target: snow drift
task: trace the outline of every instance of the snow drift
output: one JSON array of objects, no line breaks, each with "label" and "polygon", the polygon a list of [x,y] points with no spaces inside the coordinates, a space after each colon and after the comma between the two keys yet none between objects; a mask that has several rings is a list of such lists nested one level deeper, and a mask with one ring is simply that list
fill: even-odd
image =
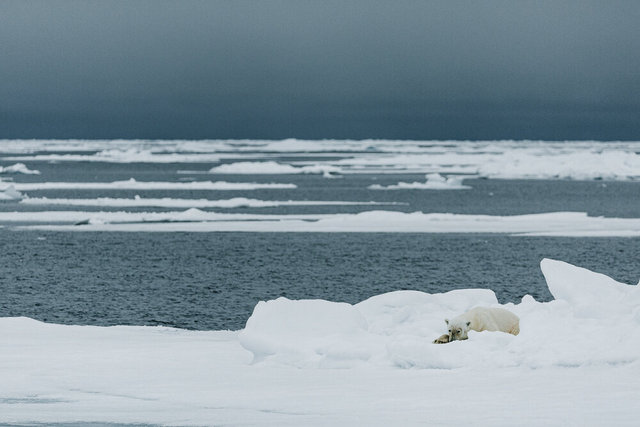
[{"label": "snow drift", "polygon": [[435,346],[430,342],[446,331],[444,319],[453,317],[475,306],[501,306],[492,291],[484,289],[457,290],[435,295],[414,291],[400,291],[377,296],[354,305],[321,301],[293,301],[283,298],[258,304],[239,337],[242,346],[253,353],[255,362],[267,361],[301,367],[350,367],[367,364],[406,368],[410,367],[444,369],[471,367],[485,368],[602,365],[613,365],[640,362],[640,292],[637,286],[626,285],[600,274],[559,261],[544,259],[540,265],[555,301],[540,303],[526,295],[519,304],[507,304],[502,306],[519,315],[521,332],[518,336],[497,332],[470,332],[470,340]]}]

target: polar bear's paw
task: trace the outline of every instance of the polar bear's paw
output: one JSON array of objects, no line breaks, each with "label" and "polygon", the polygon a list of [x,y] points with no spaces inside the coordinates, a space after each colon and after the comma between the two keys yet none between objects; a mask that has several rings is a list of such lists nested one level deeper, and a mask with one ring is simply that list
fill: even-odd
[{"label": "polar bear's paw", "polygon": [[450,342],[450,338],[448,334],[445,334],[441,336],[433,341],[434,344],[441,344],[448,343]]}]

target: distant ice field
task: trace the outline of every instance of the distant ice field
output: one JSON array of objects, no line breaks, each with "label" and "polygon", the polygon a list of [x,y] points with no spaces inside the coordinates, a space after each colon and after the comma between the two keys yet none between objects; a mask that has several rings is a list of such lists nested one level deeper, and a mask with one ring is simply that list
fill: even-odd
[{"label": "distant ice field", "polygon": [[[509,215],[564,211],[585,212],[593,216],[622,217],[640,217],[637,199],[640,195],[640,183],[623,181],[525,180],[500,180],[473,178],[463,180],[470,189],[450,191],[444,190],[402,189],[386,191],[367,188],[372,185],[389,186],[404,182],[426,182],[425,175],[409,174],[395,175],[385,174],[349,175],[334,179],[325,179],[318,175],[291,175],[217,176],[213,182],[275,184],[289,184],[292,188],[268,188],[248,190],[202,190],[179,185],[193,181],[212,181],[208,175],[176,175],[179,166],[169,165],[162,168],[148,164],[132,165],[92,164],[38,164],[38,169],[53,182],[66,182],[68,188],[50,189],[27,189],[20,191],[33,198],[70,199],[91,199],[110,198],[133,199],[137,196],[148,198],[227,200],[235,198],[246,198],[268,201],[336,201],[366,203],[370,202],[396,204],[384,207],[385,210],[409,212],[426,212],[493,215]],[[282,206],[262,208],[251,212],[282,214],[289,213],[352,213],[373,209],[366,206],[323,207]],[[138,185],[145,182],[176,182],[176,188],[171,190],[142,188],[125,189],[116,184],[104,189],[86,188],[93,182],[103,183],[125,182],[134,177]],[[42,178],[34,175],[11,176],[12,182],[5,176],[0,184],[0,190],[19,182],[36,187],[36,183],[46,184]],[[0,211],[49,210],[51,206],[22,204],[16,202],[0,204]],[[58,205],[56,210],[75,209]],[[110,209],[104,203],[99,210]],[[236,212],[248,212],[245,207]],[[113,209],[122,210],[114,204]],[[192,207],[200,207],[195,202]],[[74,187],[73,182],[81,184]]]},{"label": "distant ice field", "polygon": [[640,142],[591,142],[491,141],[468,142],[452,141],[391,141],[379,140],[357,141],[307,141],[295,140],[273,141],[6,141],[1,141],[5,151],[0,153],[0,161],[42,161],[71,163],[75,162],[175,164],[198,163],[212,165],[206,170],[212,173],[257,174],[279,174],[316,173],[326,176],[355,173],[458,173],[475,174],[485,177],[509,179],[544,179],[549,178],[631,180],[640,179]]}]

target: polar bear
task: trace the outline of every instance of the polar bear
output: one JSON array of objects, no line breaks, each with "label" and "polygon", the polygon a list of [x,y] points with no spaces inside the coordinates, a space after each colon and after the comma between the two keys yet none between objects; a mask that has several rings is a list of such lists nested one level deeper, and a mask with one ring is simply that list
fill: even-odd
[{"label": "polar bear", "polygon": [[445,343],[456,340],[464,340],[468,339],[468,330],[483,331],[499,331],[509,333],[517,336],[519,332],[519,317],[507,310],[502,308],[476,307],[450,320],[444,319],[448,326],[448,334],[443,335],[435,340],[434,343]]}]

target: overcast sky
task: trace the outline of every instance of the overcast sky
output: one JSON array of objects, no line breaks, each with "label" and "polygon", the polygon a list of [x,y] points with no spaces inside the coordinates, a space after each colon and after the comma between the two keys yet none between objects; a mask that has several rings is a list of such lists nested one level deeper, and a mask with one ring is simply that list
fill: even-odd
[{"label": "overcast sky", "polygon": [[255,138],[542,139],[640,140],[640,1],[492,1],[261,0],[247,1],[55,1],[4,0],[0,2],[0,138]]}]

